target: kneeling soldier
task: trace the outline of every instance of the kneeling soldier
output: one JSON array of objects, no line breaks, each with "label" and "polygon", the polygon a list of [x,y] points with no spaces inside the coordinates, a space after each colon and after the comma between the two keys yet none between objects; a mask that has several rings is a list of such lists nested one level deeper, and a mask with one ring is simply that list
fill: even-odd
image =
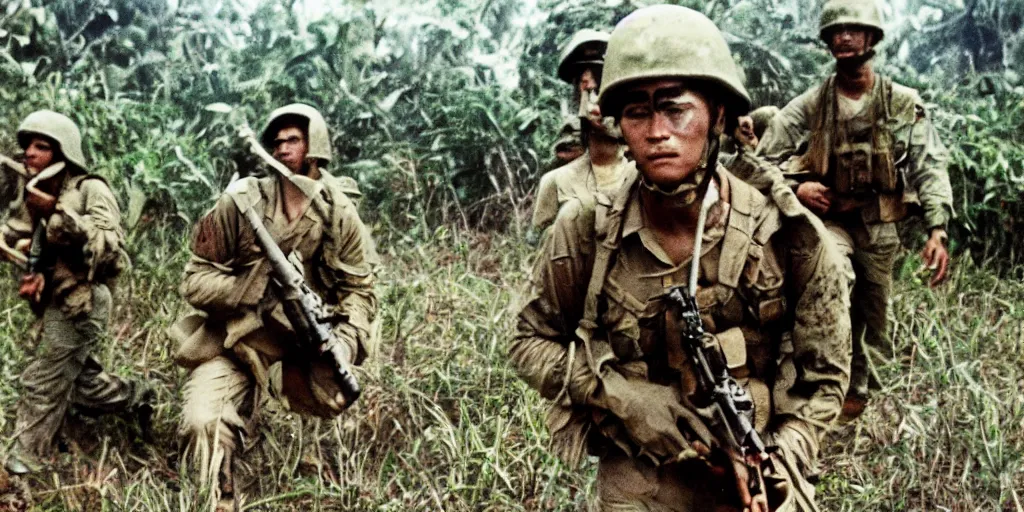
[{"label": "kneeling soldier", "polygon": [[[270,163],[281,172],[266,178],[249,177],[233,182],[212,210],[196,226],[191,245],[192,257],[186,267],[180,291],[185,299],[202,313],[182,318],[171,332],[182,343],[176,355],[177,363],[191,370],[183,391],[184,404],[180,428],[187,460],[201,468],[200,482],[209,486],[220,510],[235,510],[238,506],[232,467],[252,435],[263,398],[275,397],[292,411],[331,419],[352,404],[338,369],[362,362],[370,351],[370,329],[377,307],[372,287],[375,258],[372,243],[351,199],[345,194],[346,183],[323,170],[332,155],[325,121],[313,107],[295,103],[272,112],[261,138],[262,145],[274,152]],[[306,336],[288,309],[294,298],[286,295],[271,252],[260,245],[259,232],[268,233],[293,270],[300,270],[307,286],[324,307],[312,320],[328,330],[324,346],[310,347],[300,341]],[[254,213],[260,232],[249,218]]]}]

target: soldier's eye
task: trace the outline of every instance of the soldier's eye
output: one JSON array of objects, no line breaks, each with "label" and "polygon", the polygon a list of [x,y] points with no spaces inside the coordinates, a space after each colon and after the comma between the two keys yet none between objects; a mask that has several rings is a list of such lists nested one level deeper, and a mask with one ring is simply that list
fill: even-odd
[{"label": "soldier's eye", "polygon": [[651,116],[651,110],[649,106],[643,105],[629,105],[624,108],[623,113],[623,117],[629,119],[643,119]]}]

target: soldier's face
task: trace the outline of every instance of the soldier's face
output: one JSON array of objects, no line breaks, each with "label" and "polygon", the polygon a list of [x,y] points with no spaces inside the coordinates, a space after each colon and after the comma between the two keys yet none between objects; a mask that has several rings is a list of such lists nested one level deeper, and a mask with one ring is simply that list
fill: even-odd
[{"label": "soldier's face", "polygon": [[836,59],[842,59],[856,57],[865,53],[870,49],[871,42],[872,37],[869,31],[854,25],[840,25],[831,31],[829,39],[829,48],[831,52]]},{"label": "soldier's face", "polygon": [[597,102],[599,85],[597,72],[591,67],[586,67],[577,83],[580,101],[578,116],[590,124],[592,129],[607,131]]},{"label": "soldier's face", "polygon": [[591,92],[596,92],[599,85],[598,76],[593,67],[588,66],[584,68],[577,83],[577,88],[581,95],[587,95]]},{"label": "soldier's face", "polygon": [[274,147],[273,156],[288,167],[293,173],[303,173],[304,164],[308,151],[308,145],[305,133],[302,129],[297,126],[286,126],[279,130],[273,141]]},{"label": "soldier's face", "polygon": [[55,153],[52,142],[43,137],[33,137],[25,149],[24,165],[33,175],[44,169],[52,164],[55,156]]},{"label": "soldier's face", "polygon": [[568,163],[583,155],[584,151],[583,147],[579,145],[572,145],[564,147],[559,147],[556,151],[556,159],[561,163]]},{"label": "soldier's face", "polygon": [[[675,187],[682,183],[696,171],[703,157],[712,121],[710,106],[706,99],[698,92],[687,88],[683,82],[676,80],[659,80],[638,84],[625,92],[625,100],[620,121],[621,132],[638,167],[648,181],[663,187]],[[721,120],[723,107],[719,107],[717,119]]]}]

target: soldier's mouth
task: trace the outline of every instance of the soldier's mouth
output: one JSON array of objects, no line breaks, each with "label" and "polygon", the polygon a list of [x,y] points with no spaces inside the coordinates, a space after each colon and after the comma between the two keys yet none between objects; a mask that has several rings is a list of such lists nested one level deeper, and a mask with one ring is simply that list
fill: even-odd
[{"label": "soldier's mouth", "polygon": [[674,158],[678,157],[678,153],[672,152],[659,152],[657,153],[652,153],[647,156],[647,161],[654,161]]}]

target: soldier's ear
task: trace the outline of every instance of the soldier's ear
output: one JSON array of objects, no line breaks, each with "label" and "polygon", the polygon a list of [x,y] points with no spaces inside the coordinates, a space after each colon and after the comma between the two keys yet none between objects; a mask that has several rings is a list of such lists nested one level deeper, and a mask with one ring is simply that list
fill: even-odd
[{"label": "soldier's ear", "polygon": [[715,106],[713,105],[710,107],[713,109],[711,113],[715,115],[715,124],[713,128],[716,135],[722,135],[725,131],[727,123],[727,117],[725,114],[725,105],[719,105]]}]

